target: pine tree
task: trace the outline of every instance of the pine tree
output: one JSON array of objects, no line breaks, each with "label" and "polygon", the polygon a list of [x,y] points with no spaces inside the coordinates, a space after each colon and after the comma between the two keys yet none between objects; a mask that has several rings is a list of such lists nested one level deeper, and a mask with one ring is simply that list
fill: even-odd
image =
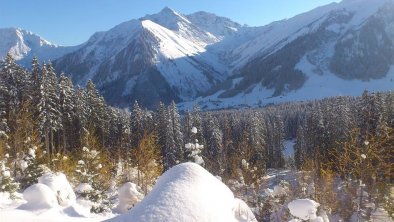
[{"label": "pine tree", "polygon": [[265,136],[266,134],[264,122],[262,120],[262,116],[261,116],[257,113],[250,113],[251,117],[249,119],[248,127],[250,131],[249,133],[250,135],[250,145],[253,149],[253,155],[251,160],[251,164],[255,167],[257,167],[258,171],[257,173],[261,176],[265,173],[266,165],[267,165],[266,156],[266,140]]},{"label": "pine tree", "polygon": [[45,139],[45,145],[46,151],[49,155],[50,161],[55,150],[54,137],[55,132],[59,130],[62,126],[61,113],[59,109],[59,88],[56,75],[50,63],[42,68],[42,79],[40,87],[40,100],[38,105],[39,107],[39,117],[38,115],[39,123],[39,127],[41,134]]},{"label": "pine tree", "polygon": [[[194,142],[193,141],[186,144],[185,145],[185,154],[189,160],[190,161],[194,162],[202,166],[206,165],[205,164],[205,162],[203,159],[201,155],[201,152],[204,147],[204,146],[199,144],[197,139],[194,139]],[[190,140],[193,140],[193,138],[197,133],[197,128],[193,127],[190,130],[192,135],[192,139]]]},{"label": "pine tree", "polygon": [[167,152],[169,142],[169,133],[168,114],[167,109],[166,109],[164,104],[160,102],[156,117],[157,125],[158,141],[161,153],[163,160],[164,170],[166,170],[170,168],[169,163],[169,157],[166,152]]},{"label": "pine tree", "polygon": [[95,128],[95,133],[98,137],[100,139],[100,143],[105,147],[105,137],[109,134],[108,119],[108,108],[105,103],[104,99],[99,93],[95,86],[91,80],[89,80],[86,87],[86,99],[88,123],[90,124],[89,128]]},{"label": "pine tree", "polygon": [[11,171],[11,170],[8,165],[9,165],[9,155],[7,152],[1,160],[0,158],[0,192],[5,192],[9,193],[11,198],[15,198],[15,194],[19,188],[19,183],[16,182],[12,176]]},{"label": "pine tree", "polygon": [[2,97],[4,98],[4,102],[7,108],[6,112],[9,117],[12,117],[12,114],[18,112],[18,110],[22,101],[27,100],[28,94],[26,89],[29,83],[28,78],[27,72],[20,67],[12,57],[10,54],[7,54],[5,60],[1,64],[0,77],[3,86],[5,85],[7,89],[3,93]]},{"label": "pine tree", "polygon": [[60,93],[59,98],[59,102],[60,112],[62,120],[62,140],[63,144],[62,145],[63,151],[71,149],[70,142],[68,135],[71,135],[73,130],[72,127],[73,121],[75,117],[75,94],[73,86],[72,81],[62,73],[59,79],[59,91]]},{"label": "pine tree", "polygon": [[223,153],[223,134],[219,126],[218,120],[214,117],[210,115],[208,115],[206,119],[207,119],[206,126],[206,130],[207,146],[204,152],[209,161],[207,163],[207,168],[212,171],[210,172],[215,172],[216,174],[220,174],[224,171],[224,167],[222,163],[225,161]]},{"label": "pine tree", "polygon": [[107,195],[107,191],[109,187],[111,166],[107,159],[102,146],[95,135],[90,133],[95,131],[90,129],[85,135],[82,148],[79,152],[77,164],[75,172],[75,176],[79,184],[76,189],[76,193],[78,197],[92,201],[93,205],[90,212],[99,213],[110,210],[111,204]]},{"label": "pine tree", "polygon": [[143,112],[139,106],[137,101],[135,101],[133,106],[131,110],[130,119],[131,140],[131,146],[134,148],[138,146],[144,136],[145,130],[144,121],[145,123]]},{"label": "pine tree", "polygon": [[184,155],[183,146],[183,136],[181,131],[180,116],[177,110],[175,102],[172,102],[170,106],[168,108],[168,118],[169,116],[168,123],[168,135],[169,133],[168,142],[168,150],[167,150],[166,154],[168,157],[164,159],[167,160],[167,167],[171,167],[183,161],[183,153]]},{"label": "pine tree", "polygon": [[301,169],[301,167],[306,159],[307,159],[305,148],[306,144],[305,139],[305,131],[303,126],[302,125],[298,128],[297,132],[296,141],[294,147],[294,156],[295,164],[297,169]]},{"label": "pine tree", "polygon": [[267,140],[268,138],[270,144],[268,152],[268,164],[270,167],[277,168],[281,168],[285,166],[285,162],[283,154],[284,144],[284,128],[282,119],[280,115],[276,115],[270,119],[272,129],[270,133],[269,132]]},{"label": "pine tree", "polygon": [[74,109],[75,117],[73,121],[73,129],[74,129],[71,137],[73,138],[70,142],[70,146],[73,147],[81,147],[83,138],[84,138],[87,131],[88,126],[88,122],[89,108],[87,104],[86,98],[86,94],[85,90],[78,88],[75,91],[75,105]]},{"label": "pine tree", "polygon": [[[34,57],[32,61],[31,72],[31,86],[30,93],[32,98],[31,99],[31,103],[34,104],[38,104],[40,100],[40,95],[41,75],[41,68],[38,61],[37,57]],[[34,116],[37,117],[39,114],[38,106],[34,105],[32,107],[32,111]]]},{"label": "pine tree", "polygon": [[[42,157],[38,154],[40,149],[36,146],[32,146],[23,154],[23,159],[20,163],[21,173],[22,171],[22,177],[20,182],[21,184],[21,188],[24,189],[38,182],[38,178],[44,174],[45,172],[49,171],[47,167],[46,166],[42,164]],[[30,143],[30,141],[27,142]]]}]

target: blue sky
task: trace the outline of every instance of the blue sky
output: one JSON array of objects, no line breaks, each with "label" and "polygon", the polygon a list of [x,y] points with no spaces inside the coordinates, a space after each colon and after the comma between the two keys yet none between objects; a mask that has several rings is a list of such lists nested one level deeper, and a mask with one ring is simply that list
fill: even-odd
[{"label": "blue sky", "polygon": [[227,17],[242,24],[246,24],[252,26],[260,26],[278,20],[291,17],[295,15],[329,3],[334,1],[339,2],[339,0],[143,0],[42,0],[0,0],[0,28],[9,27],[18,27],[32,31],[37,34],[54,43],[64,45],[76,45],[85,42],[95,31],[105,31],[122,22],[149,14],[157,13],[166,6],[185,14],[200,11],[212,12],[218,15]]}]

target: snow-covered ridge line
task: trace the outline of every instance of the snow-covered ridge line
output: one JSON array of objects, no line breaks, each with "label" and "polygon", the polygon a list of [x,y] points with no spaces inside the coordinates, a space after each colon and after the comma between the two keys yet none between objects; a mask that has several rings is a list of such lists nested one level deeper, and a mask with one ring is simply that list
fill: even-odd
[{"label": "snow-covered ridge line", "polygon": [[[85,85],[90,78],[97,85],[107,101],[114,105],[124,107],[137,99],[145,107],[156,108],[159,101],[169,104],[172,100],[185,103],[199,103],[208,108],[215,106],[219,108],[242,106],[254,106],[265,103],[289,101],[295,98],[310,99],[308,90],[317,90],[322,89],[324,96],[349,95],[360,94],[359,88],[375,89],[375,83],[389,76],[392,65],[389,58],[394,55],[390,41],[394,38],[389,13],[393,0],[345,0],[339,3],[333,3],[319,7],[305,13],[260,27],[243,26],[226,18],[205,12],[198,12],[186,15],[166,7],[158,13],[121,23],[107,31],[95,33],[87,42],[75,48],[55,46],[43,40],[36,48],[26,44],[0,42],[0,55],[10,49],[20,61],[29,64],[32,56],[37,55],[45,60],[54,59],[55,70],[69,74],[77,85]],[[354,84],[357,92],[349,90],[349,84]],[[311,67],[300,66],[306,59]],[[342,89],[333,89],[338,82]],[[380,56],[372,51],[383,51]],[[371,83],[364,84],[364,80],[371,80]],[[369,63],[375,60],[375,68]],[[378,24],[387,24],[382,29]],[[324,79],[333,80],[324,83]],[[357,61],[357,56],[364,57]],[[347,85],[343,91],[342,85]]]}]

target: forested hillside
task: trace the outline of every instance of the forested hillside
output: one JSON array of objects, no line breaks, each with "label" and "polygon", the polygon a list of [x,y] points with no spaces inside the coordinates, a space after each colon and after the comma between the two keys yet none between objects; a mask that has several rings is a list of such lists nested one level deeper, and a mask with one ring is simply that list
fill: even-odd
[{"label": "forested hillside", "polygon": [[[290,103],[257,109],[202,112],[198,107],[180,114],[174,102],[168,106],[161,104],[157,110],[151,111],[139,106],[137,101],[130,101],[130,110],[123,110],[108,106],[91,81],[83,88],[76,87],[64,73],[55,73],[51,64],[40,64],[37,59],[33,59],[31,72],[16,64],[9,54],[1,64],[0,73],[0,152],[1,170],[0,191],[13,193],[36,183],[39,177],[48,171],[65,173],[75,184],[89,184],[94,191],[87,193],[82,189],[80,195],[95,202],[91,212],[104,212],[111,209],[111,195],[107,190],[127,181],[134,181],[144,195],[150,191],[158,176],[176,164],[189,161],[197,162],[211,173],[217,176],[252,207],[259,220],[272,220],[273,215],[286,215],[279,204],[290,200],[288,196],[270,196],[281,200],[276,202],[261,193],[268,169],[296,169],[307,174],[290,184],[281,184],[282,187],[292,187],[293,198],[311,197],[321,204],[326,212],[348,220],[356,213],[359,217],[370,218],[374,209],[381,207],[392,215],[394,211],[394,202],[389,190],[393,184],[394,142],[394,92],[370,93],[366,92],[360,97],[335,97],[317,101]],[[294,154],[284,155],[285,141],[295,141]],[[314,192],[304,191],[313,184]]]}]

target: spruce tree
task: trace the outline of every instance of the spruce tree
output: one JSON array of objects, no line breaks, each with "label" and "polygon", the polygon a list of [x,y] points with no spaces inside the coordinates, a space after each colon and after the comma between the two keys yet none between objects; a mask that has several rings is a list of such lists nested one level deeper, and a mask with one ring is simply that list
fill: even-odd
[{"label": "spruce tree", "polygon": [[8,166],[10,161],[9,160],[9,155],[7,152],[1,160],[0,158],[0,192],[5,192],[9,193],[11,198],[15,198],[15,194],[19,188],[19,183],[15,181],[12,175],[10,167]]},{"label": "spruce tree", "polygon": [[61,130],[62,134],[62,140],[63,144],[62,145],[63,151],[71,149],[70,142],[70,138],[67,137],[72,134],[73,121],[75,117],[75,93],[71,79],[67,77],[62,73],[59,79],[59,93],[60,91],[59,100],[59,105],[62,122],[62,126],[63,126]]},{"label": "spruce tree", "polygon": [[56,131],[58,131],[62,126],[62,122],[60,109],[59,104],[59,88],[56,75],[51,64],[47,64],[42,69],[42,80],[40,86],[40,100],[38,104],[39,110],[39,117],[38,115],[39,123],[39,127],[41,134],[45,140],[45,145],[46,151],[49,155],[51,161],[52,156],[55,151],[54,136]]},{"label": "spruce tree", "polygon": [[182,155],[184,154],[183,147],[183,135],[181,129],[180,116],[177,110],[175,102],[172,102],[170,106],[168,108],[168,115],[169,119],[168,124],[168,131],[169,135],[168,146],[168,150],[166,154],[167,155],[169,156],[168,161],[169,167],[171,167],[183,161],[184,156]]},{"label": "spruce tree", "polygon": [[144,121],[144,114],[140,107],[139,106],[137,101],[135,101],[133,106],[131,110],[130,119],[131,140],[131,144],[133,148],[137,147],[142,139],[144,135],[145,131]]}]

